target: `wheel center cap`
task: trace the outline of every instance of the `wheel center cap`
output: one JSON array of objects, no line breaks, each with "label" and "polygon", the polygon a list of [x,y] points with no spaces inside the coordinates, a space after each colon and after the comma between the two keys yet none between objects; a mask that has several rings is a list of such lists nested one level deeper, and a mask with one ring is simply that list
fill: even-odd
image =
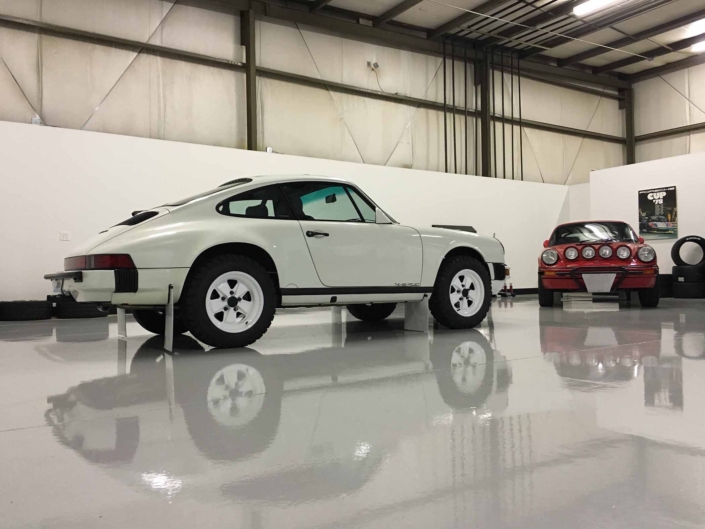
[{"label": "wheel center cap", "polygon": [[466,288],[462,290],[462,296],[464,297],[468,297],[469,295],[469,289]]},{"label": "wheel center cap", "polygon": [[234,297],[229,297],[227,301],[228,306],[232,308],[236,308],[238,304],[238,300],[237,298],[233,296]]}]

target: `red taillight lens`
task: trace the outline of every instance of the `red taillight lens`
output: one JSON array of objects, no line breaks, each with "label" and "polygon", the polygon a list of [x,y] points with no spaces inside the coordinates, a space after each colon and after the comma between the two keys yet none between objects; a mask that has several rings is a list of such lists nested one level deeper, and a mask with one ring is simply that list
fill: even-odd
[{"label": "red taillight lens", "polygon": [[126,269],[132,269],[136,268],[130,255],[126,254],[98,254],[96,255],[80,256],[67,258],[64,262],[64,267],[66,271],[83,270],[103,270]]},{"label": "red taillight lens", "polygon": [[64,271],[86,270],[86,256],[78,256],[74,257],[69,257],[64,260]]}]

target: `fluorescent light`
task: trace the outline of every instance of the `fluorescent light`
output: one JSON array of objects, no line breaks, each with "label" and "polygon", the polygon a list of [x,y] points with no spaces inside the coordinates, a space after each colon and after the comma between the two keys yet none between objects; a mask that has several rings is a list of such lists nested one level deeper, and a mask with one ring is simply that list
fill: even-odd
[{"label": "fluorescent light", "polygon": [[686,38],[689,38],[705,33],[705,19],[702,19],[691,24],[687,26]]},{"label": "fluorescent light", "polygon": [[697,53],[705,52],[705,41],[692,45],[691,50],[692,52]]},{"label": "fluorescent light", "polygon": [[619,0],[588,0],[588,1],[573,8],[574,15],[579,17],[587,15],[607,7],[617,2]]}]

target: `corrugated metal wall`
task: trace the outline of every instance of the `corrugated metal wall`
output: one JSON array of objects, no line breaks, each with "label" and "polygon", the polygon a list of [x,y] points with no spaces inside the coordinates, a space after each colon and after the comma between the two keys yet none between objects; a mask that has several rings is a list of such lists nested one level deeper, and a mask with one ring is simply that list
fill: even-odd
[{"label": "corrugated metal wall", "polygon": [[[637,136],[705,122],[705,65],[699,65],[634,84],[635,104],[635,126]],[[645,161],[705,151],[705,132],[700,132],[641,142],[637,143],[637,161]]]},{"label": "corrugated metal wall", "polygon": [[[0,119],[26,123],[38,115],[46,125],[235,148],[246,148],[245,78],[243,73],[123,49],[1,27],[0,36]],[[445,166],[442,111],[260,77],[258,81],[259,148],[270,147],[276,152],[371,164],[443,171]],[[300,25],[266,19],[257,22],[258,66],[441,103],[444,99],[442,58],[366,43]],[[234,13],[213,11],[161,0],[0,0],[0,13],[179,49],[234,61],[243,61],[239,17]],[[525,180],[563,184],[587,182],[590,170],[624,164],[624,147],[617,144],[525,128],[522,136]],[[614,100],[522,79],[523,118],[624,137],[623,113]],[[458,116],[455,123],[456,153],[453,149],[453,121],[448,117],[449,172],[475,174],[475,119]],[[495,124],[498,158],[495,175],[511,177],[511,125],[506,125],[506,171],[501,158],[502,124]],[[456,106],[464,108],[464,63],[455,62]],[[504,87],[505,113],[518,115],[518,92],[510,98],[510,75],[506,72]],[[474,71],[468,66],[468,109],[475,109]],[[519,129],[514,127],[514,177],[519,178]],[[501,75],[495,72],[496,113],[501,112]],[[367,66],[367,61],[380,64],[376,72]],[[467,169],[465,165],[465,134],[468,138]],[[450,87],[451,69],[448,62],[447,79]]]}]

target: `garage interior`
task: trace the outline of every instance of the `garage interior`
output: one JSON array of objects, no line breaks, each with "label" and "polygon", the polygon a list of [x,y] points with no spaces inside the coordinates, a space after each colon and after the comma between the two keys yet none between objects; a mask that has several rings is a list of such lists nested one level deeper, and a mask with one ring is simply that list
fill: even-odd
[{"label": "garage interior", "polygon": [[[703,249],[690,242],[673,253],[678,238],[705,235],[702,168],[705,164],[705,1],[690,0],[0,0],[0,222],[0,451],[2,527],[184,526],[293,527],[698,527],[705,518],[705,415],[698,411],[705,367],[705,279],[682,285],[672,271],[682,261],[702,276]],[[279,309],[268,334],[245,349],[214,349],[186,334],[174,337],[173,352],[128,315],[126,336],[119,332],[117,317],[92,305],[57,301],[43,275],[60,270],[73,248],[138,211],[210,189],[236,178],[271,174],[323,175],[348,179],[403,224],[469,226],[502,242],[510,269],[505,296],[495,296],[487,319],[473,330],[448,330],[430,319],[425,332],[406,331],[402,304],[385,322],[360,322],[343,307]],[[659,308],[645,309],[632,299],[566,295],[552,308],[538,306],[537,263],[554,228],[560,224],[609,218],[629,223],[657,253],[661,287]],[[677,237],[640,212],[640,191],[676,188],[678,206],[662,222],[677,221]],[[47,299],[47,317],[30,322],[3,318],[11,301]]]}]

